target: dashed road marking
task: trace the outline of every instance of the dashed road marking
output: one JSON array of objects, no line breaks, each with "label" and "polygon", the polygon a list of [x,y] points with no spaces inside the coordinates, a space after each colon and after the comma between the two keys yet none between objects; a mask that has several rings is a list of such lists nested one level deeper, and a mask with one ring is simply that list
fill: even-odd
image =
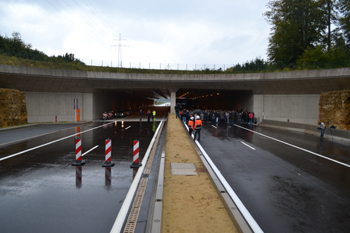
[{"label": "dashed road marking", "polygon": [[256,149],[251,146],[241,141],[241,143],[250,148],[253,150],[254,150]]}]

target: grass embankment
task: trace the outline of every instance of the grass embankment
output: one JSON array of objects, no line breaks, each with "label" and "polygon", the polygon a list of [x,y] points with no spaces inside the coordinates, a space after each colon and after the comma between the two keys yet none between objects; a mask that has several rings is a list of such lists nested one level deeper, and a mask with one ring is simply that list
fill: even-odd
[{"label": "grass embankment", "polygon": [[105,72],[118,73],[144,73],[167,74],[204,74],[223,73],[222,71],[216,70],[211,70],[207,69],[202,71],[202,70],[193,71],[179,70],[168,70],[146,69],[128,68],[124,68],[97,66],[90,66],[72,62],[73,63],[60,63],[40,61],[25,59],[18,58],[16,57],[12,57],[0,54],[0,64],[18,66],[35,67],[39,68],[56,69],[75,70],[84,71]]}]

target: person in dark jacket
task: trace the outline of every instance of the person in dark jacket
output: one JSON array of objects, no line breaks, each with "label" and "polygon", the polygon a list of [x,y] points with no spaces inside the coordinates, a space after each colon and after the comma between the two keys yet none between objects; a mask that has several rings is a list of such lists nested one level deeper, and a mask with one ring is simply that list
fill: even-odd
[{"label": "person in dark jacket", "polygon": [[180,106],[178,103],[175,107],[176,117],[177,119],[179,117],[180,119],[180,113],[179,115],[180,110]]},{"label": "person in dark jacket", "polygon": [[183,109],[181,116],[181,118],[184,124],[186,124],[186,109]]},{"label": "person in dark jacket", "polygon": [[242,110],[241,117],[241,126],[244,126],[244,124],[246,117],[246,113],[243,111]]},{"label": "person in dark jacket", "polygon": [[147,112],[148,123],[149,122],[150,122],[151,113],[150,108]]}]

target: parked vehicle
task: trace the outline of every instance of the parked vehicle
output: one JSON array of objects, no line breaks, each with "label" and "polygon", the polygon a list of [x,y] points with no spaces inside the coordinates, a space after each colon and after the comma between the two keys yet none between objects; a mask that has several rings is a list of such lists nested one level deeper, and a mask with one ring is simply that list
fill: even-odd
[{"label": "parked vehicle", "polygon": [[115,117],[125,117],[125,113],[124,110],[118,110],[117,112],[116,110]]}]

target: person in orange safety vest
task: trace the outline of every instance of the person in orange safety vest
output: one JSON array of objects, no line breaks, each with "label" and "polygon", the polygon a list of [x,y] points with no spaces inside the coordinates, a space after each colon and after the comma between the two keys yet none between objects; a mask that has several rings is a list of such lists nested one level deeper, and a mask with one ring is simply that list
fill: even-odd
[{"label": "person in orange safety vest", "polygon": [[188,122],[189,133],[191,137],[194,127],[194,118],[195,117],[191,116]]},{"label": "person in orange safety vest", "polygon": [[196,116],[196,119],[194,129],[195,129],[194,140],[195,141],[198,134],[198,142],[200,139],[200,133],[202,125],[202,120],[201,122],[200,116]]}]

